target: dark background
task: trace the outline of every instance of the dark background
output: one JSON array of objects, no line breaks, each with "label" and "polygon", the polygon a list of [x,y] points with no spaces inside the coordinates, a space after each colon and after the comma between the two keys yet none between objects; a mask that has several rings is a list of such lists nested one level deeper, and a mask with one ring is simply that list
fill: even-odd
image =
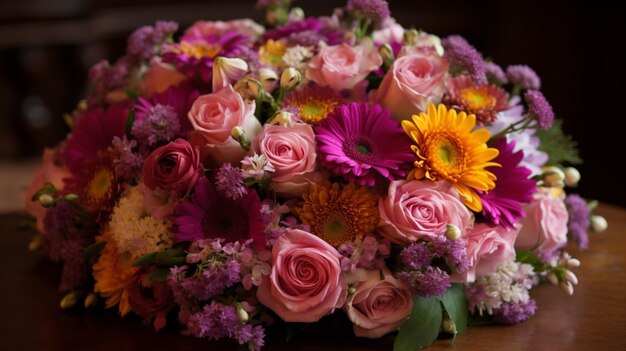
[{"label": "dark background", "polygon": [[[626,207],[625,186],[621,179],[625,176],[624,143],[626,136],[622,126],[625,115],[626,97],[625,13],[619,10],[618,1],[475,1],[391,1],[390,8],[393,16],[405,27],[414,26],[442,37],[451,34],[463,35],[483,53],[504,67],[510,64],[528,64],[542,77],[542,90],[553,106],[558,118],[563,118],[565,131],[577,140],[584,164],[578,166],[583,178],[576,192],[585,197]],[[262,23],[264,14],[254,9],[255,1],[231,0],[227,1],[119,0],[0,0],[0,165],[40,156],[43,147],[52,146],[64,138],[67,131],[61,115],[70,111],[85,94],[86,73],[90,66],[103,58],[113,61],[123,54],[127,36],[136,28],[159,19],[176,20],[184,28],[197,19],[220,20],[248,17]],[[302,7],[308,16],[329,15],[333,8],[344,5],[346,1],[326,1],[296,0],[295,5]]]}]

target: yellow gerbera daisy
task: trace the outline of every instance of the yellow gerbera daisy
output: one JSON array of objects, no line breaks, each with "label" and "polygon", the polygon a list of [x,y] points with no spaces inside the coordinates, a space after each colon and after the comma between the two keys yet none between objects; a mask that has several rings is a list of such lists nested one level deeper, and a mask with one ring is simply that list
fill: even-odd
[{"label": "yellow gerbera daisy", "polygon": [[442,103],[437,107],[433,104],[429,104],[427,112],[412,116],[412,121],[402,121],[402,127],[415,143],[412,148],[418,158],[414,163],[415,168],[409,175],[409,179],[421,179],[425,177],[430,180],[446,179],[454,184],[466,206],[476,212],[482,211],[482,204],[476,190],[488,191],[495,187],[495,175],[484,168],[492,166],[501,166],[497,163],[491,162],[499,153],[498,149],[488,147],[486,143],[490,136],[489,131],[483,128],[473,130],[476,124],[476,118],[474,114],[458,113],[453,109],[448,110]]},{"label": "yellow gerbera daisy", "polygon": [[127,314],[131,309],[128,299],[128,293],[126,289],[131,281],[133,276],[139,268],[132,266],[133,261],[131,255],[126,252],[119,255],[117,245],[111,234],[107,232],[96,238],[96,241],[107,241],[97,262],[93,264],[93,274],[95,281],[94,291],[106,299],[106,307],[109,308],[119,304],[119,312],[122,316]]},{"label": "yellow gerbera daisy", "polygon": [[344,186],[338,183],[323,182],[312,184],[308,193],[303,195],[304,203],[294,209],[303,222],[311,226],[311,232],[335,247],[345,243],[353,242],[357,238],[361,239],[367,234],[373,232],[378,221],[379,216],[378,209],[378,196],[366,187],[358,187],[351,183]]}]

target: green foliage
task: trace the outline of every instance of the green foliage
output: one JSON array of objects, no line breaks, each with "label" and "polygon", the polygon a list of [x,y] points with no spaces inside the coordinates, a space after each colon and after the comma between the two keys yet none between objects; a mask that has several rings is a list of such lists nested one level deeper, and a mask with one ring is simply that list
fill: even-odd
[{"label": "green foliage", "polygon": [[562,166],[566,164],[577,165],[583,162],[579,155],[577,142],[573,140],[572,136],[565,134],[562,128],[563,121],[559,119],[555,119],[553,126],[547,130],[537,130],[536,134],[540,140],[539,150],[548,153],[549,159],[546,165]]},{"label": "green foliage", "polygon": [[399,332],[395,339],[393,351],[415,351],[430,346],[437,337],[440,330],[442,319],[442,308],[439,299],[435,297],[425,298],[419,296],[415,296],[413,302],[414,302],[413,309],[408,320],[400,327]]},{"label": "green foliage", "polygon": [[83,253],[83,258],[87,259],[100,254],[100,253],[106,244],[106,241],[99,241],[92,244],[86,248],[85,249]]},{"label": "green foliage", "polygon": [[133,266],[140,266],[150,264],[155,264],[159,265],[168,266],[176,265],[185,263],[185,251],[181,248],[172,248],[164,251],[154,252],[147,254],[143,256],[138,260],[133,263]]},{"label": "green foliage", "polygon": [[452,287],[448,289],[441,300],[442,305],[454,322],[456,329],[456,333],[460,334],[464,332],[468,323],[468,308],[467,301],[462,284],[452,284]]},{"label": "green foliage", "polygon": [[131,138],[132,128],[136,118],[136,113],[135,109],[131,109],[128,114],[127,117],[126,121],[125,132],[128,138]]}]

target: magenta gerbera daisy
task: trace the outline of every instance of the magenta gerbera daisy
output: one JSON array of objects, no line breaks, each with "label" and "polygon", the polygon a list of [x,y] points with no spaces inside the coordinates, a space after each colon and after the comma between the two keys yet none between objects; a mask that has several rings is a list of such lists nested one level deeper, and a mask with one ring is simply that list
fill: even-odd
[{"label": "magenta gerbera daisy", "polygon": [[514,152],[515,144],[515,140],[507,143],[506,138],[497,138],[491,146],[498,149],[499,153],[494,162],[499,163],[502,167],[489,167],[488,169],[497,177],[495,189],[488,191],[479,191],[479,196],[483,206],[482,212],[486,220],[497,225],[501,225],[512,228],[519,218],[525,215],[521,204],[531,202],[533,193],[536,191],[536,182],[529,178],[532,172],[530,169],[519,165],[523,157],[523,151]]},{"label": "magenta gerbera daisy", "polygon": [[84,163],[97,157],[99,152],[107,149],[112,143],[114,137],[121,137],[125,134],[126,122],[128,115],[128,109],[125,105],[115,104],[106,109],[98,108],[88,110],[77,119],[69,137],[65,145],[65,150],[63,156],[66,164],[72,173],[80,172],[84,167]]},{"label": "magenta gerbera daisy", "polygon": [[193,241],[206,238],[218,238],[223,239],[227,242],[243,242],[249,239],[253,239],[255,245],[262,246],[266,243],[263,231],[265,227],[262,219],[260,199],[255,191],[249,191],[236,199],[227,198],[226,194],[221,193],[207,178],[203,177],[198,180],[191,198],[178,206],[173,222],[177,225],[174,231],[176,241]]},{"label": "magenta gerbera daisy", "polygon": [[377,178],[381,177],[392,180],[407,176],[415,156],[411,151],[411,141],[405,134],[398,121],[392,118],[391,113],[377,104],[359,103],[352,103],[337,106],[333,112],[315,127],[316,136],[321,164],[335,175],[343,177],[349,181],[361,185],[374,186]]},{"label": "magenta gerbera daisy", "polygon": [[203,35],[198,33],[194,33],[183,36],[179,42],[167,45],[164,48],[163,61],[175,64],[178,69],[186,75],[191,78],[199,76],[202,80],[211,82],[212,76],[212,69],[215,58],[219,56],[228,57],[237,57],[251,42],[250,38],[237,31],[230,31],[220,35]]}]

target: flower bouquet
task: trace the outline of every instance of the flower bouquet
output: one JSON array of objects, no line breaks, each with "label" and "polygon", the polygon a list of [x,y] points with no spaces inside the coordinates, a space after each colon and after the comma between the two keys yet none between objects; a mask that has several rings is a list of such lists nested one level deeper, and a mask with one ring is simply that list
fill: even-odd
[{"label": "flower bouquet", "polygon": [[61,308],[105,306],[117,310],[121,316],[135,313],[151,323],[157,331],[169,324],[194,337],[214,339],[228,338],[253,350],[262,349],[267,327],[292,323],[314,323],[329,315],[341,314],[351,322],[356,337],[377,338],[396,332],[394,351],[424,348],[443,335],[455,336],[474,322],[512,324],[531,318],[537,307],[528,290],[546,280],[571,295],[578,279],[571,270],[581,263],[564,251],[569,240],[586,249],[589,230],[601,231],[607,222],[591,213],[594,204],[571,192],[581,176],[572,166],[579,162],[575,143],[564,132],[542,92],[538,75],[526,65],[512,65],[503,70],[458,35],[441,38],[397,24],[384,0],[350,0],[327,17],[307,17],[287,0],[264,0],[257,5],[267,13],[264,27],[248,19],[225,21],[199,21],[180,32],[177,23],[165,21],[139,28],[129,36],[126,54],[114,62],[102,61],[90,69],[88,94],[65,119],[71,129],[65,140],[44,152],[42,165],[25,195],[28,212],[35,218],[38,231],[29,248],[39,249],[60,267]]}]

